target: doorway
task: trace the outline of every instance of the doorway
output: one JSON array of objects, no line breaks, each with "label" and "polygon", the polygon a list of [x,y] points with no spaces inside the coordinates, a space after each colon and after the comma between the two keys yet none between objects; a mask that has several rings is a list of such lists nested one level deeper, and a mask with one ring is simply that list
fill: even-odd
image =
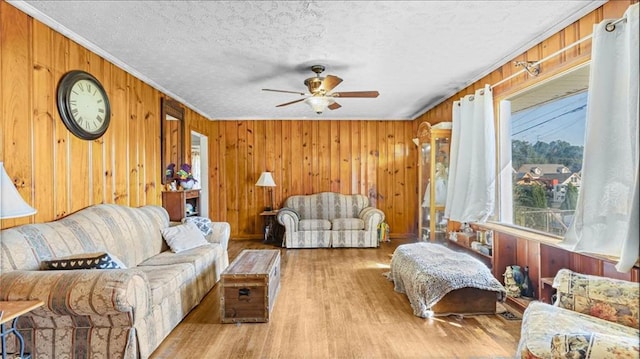
[{"label": "doorway", "polygon": [[197,181],[197,182],[193,189],[200,189],[200,212],[202,217],[209,218],[209,188],[208,147],[208,137],[195,131],[191,131],[191,150],[192,172]]}]

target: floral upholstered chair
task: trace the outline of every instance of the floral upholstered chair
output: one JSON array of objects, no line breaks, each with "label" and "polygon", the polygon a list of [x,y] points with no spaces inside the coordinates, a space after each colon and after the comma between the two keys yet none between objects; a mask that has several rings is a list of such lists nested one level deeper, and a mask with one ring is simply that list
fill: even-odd
[{"label": "floral upholstered chair", "polygon": [[640,358],[639,304],[640,298],[640,287],[638,283],[576,273],[563,268],[556,275],[553,285],[557,290],[557,301],[552,305],[533,301],[524,313],[520,341],[518,347],[518,358]]}]

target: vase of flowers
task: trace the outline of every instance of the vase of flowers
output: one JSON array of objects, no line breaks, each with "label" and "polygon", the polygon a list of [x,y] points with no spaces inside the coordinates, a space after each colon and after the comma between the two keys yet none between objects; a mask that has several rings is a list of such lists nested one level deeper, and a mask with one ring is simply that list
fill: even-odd
[{"label": "vase of flowers", "polygon": [[192,189],[197,181],[193,176],[191,170],[191,165],[185,163],[180,166],[180,169],[176,173],[176,175],[181,187],[186,190]]}]

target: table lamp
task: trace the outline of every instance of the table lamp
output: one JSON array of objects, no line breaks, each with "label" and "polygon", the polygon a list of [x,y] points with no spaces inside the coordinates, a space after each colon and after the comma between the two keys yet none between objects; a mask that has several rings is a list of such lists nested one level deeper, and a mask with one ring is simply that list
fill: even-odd
[{"label": "table lamp", "polygon": [[35,214],[37,211],[23,200],[13,182],[5,170],[2,162],[0,162],[0,219],[6,219],[27,216]]},{"label": "table lamp", "polygon": [[276,186],[275,182],[270,172],[262,172],[257,182],[256,181],[256,186],[263,187],[267,187],[269,194],[269,206],[265,208],[265,211],[269,211],[273,210],[273,190],[272,188]]}]

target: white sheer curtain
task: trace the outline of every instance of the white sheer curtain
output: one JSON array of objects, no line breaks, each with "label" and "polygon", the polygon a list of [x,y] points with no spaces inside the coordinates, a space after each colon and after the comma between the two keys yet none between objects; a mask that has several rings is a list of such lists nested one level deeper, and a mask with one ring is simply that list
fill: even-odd
[{"label": "white sheer curtain", "polygon": [[199,148],[195,147],[197,148],[192,148],[191,154],[192,168],[192,174],[194,178],[198,181],[194,186],[195,189],[200,189],[201,187],[201,164],[200,162],[201,160]]},{"label": "white sheer curtain", "polygon": [[493,103],[493,97],[491,87],[487,84],[484,89],[477,90],[474,95],[469,95],[454,103],[453,114],[451,153],[451,161],[449,171],[445,217],[455,221],[464,222],[484,222],[493,214],[495,203],[495,162],[496,158]]},{"label": "white sheer curtain", "polygon": [[605,21],[595,26],[592,45],[592,60],[587,108],[586,133],[581,187],[574,219],[562,243],[577,252],[586,252],[620,257],[615,269],[627,273],[638,259],[639,241],[639,206],[638,202],[639,182],[638,136],[639,106],[638,70],[640,66],[638,50],[639,46],[638,3],[629,7],[625,14],[626,20],[615,25],[615,29],[607,28],[611,20]]}]

